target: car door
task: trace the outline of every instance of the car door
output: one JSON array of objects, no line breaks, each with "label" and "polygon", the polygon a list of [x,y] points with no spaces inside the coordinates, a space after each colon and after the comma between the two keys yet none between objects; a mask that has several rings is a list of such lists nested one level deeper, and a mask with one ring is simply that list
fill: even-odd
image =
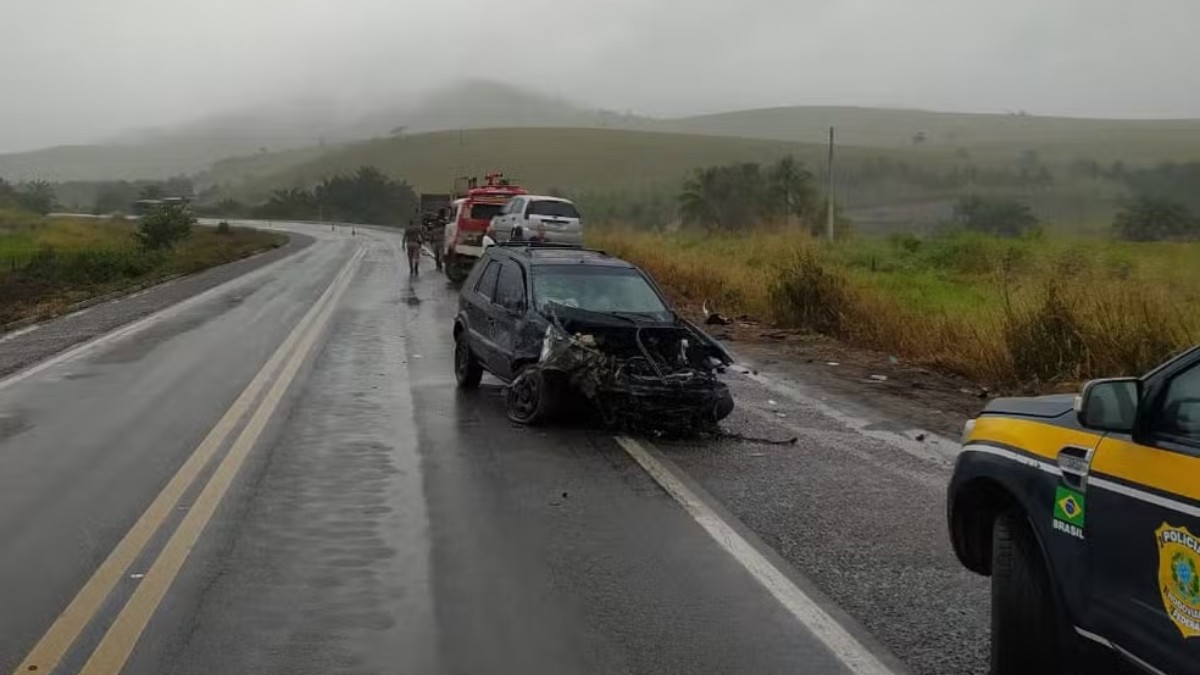
[{"label": "car door", "polygon": [[475,287],[471,289],[472,296],[467,304],[466,310],[472,348],[478,359],[490,370],[492,362],[496,357],[496,347],[493,323],[491,317],[491,307],[501,266],[500,262],[495,260],[487,260],[487,266],[478,278]]},{"label": "car door", "polygon": [[1081,635],[1106,642],[1147,672],[1200,673],[1200,356],[1173,363],[1143,381],[1134,434],[1108,433],[1095,449],[1087,481],[1086,522],[1085,527],[1093,573],[1091,581],[1094,627]]},{"label": "car door", "polygon": [[514,376],[513,365],[516,355],[517,340],[527,305],[527,295],[524,277],[521,267],[513,261],[506,260],[502,263],[497,283],[494,301],[491,306],[491,324],[494,330],[494,340],[496,347],[496,360],[491,369],[493,373],[504,379],[510,379]]}]

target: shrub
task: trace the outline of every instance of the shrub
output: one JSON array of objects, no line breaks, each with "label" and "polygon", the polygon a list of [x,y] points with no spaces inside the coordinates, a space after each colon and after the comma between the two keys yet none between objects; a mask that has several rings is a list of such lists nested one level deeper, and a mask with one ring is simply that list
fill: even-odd
[{"label": "shrub", "polygon": [[1029,206],[1011,199],[973,196],[961,199],[954,207],[954,220],[967,230],[1004,237],[1018,237],[1038,227],[1039,221]]},{"label": "shrub", "polygon": [[161,204],[143,217],[136,236],[144,250],[169,250],[181,241],[189,237],[196,222],[196,218],[188,206],[184,204]]},{"label": "shrub", "polygon": [[229,235],[231,232],[231,227],[228,221],[223,220],[218,223],[216,229],[216,233],[223,235]]},{"label": "shrub", "polygon": [[1153,241],[1169,239],[1194,238],[1200,228],[1200,223],[1197,218],[1184,204],[1166,199],[1143,196],[1123,206],[1116,216],[1113,225],[1117,238],[1133,241]]},{"label": "shrub", "polygon": [[847,334],[846,315],[852,300],[845,278],[822,263],[810,249],[797,254],[796,258],[779,273],[772,286],[771,293],[772,302],[781,320],[788,325],[805,328],[824,334],[842,338]]}]

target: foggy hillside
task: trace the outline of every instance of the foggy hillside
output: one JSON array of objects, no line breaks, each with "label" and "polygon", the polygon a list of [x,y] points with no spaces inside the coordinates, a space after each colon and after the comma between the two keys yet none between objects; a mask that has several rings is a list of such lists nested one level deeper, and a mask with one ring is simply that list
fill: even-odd
[{"label": "foggy hillside", "polygon": [[1034,116],[1014,113],[976,114],[881,108],[799,106],[749,110],[671,119],[656,119],[593,108],[527,89],[486,80],[468,80],[415,99],[394,101],[373,110],[355,111],[314,97],[213,116],[173,128],[132,131],[105,142],[0,155],[0,176],[9,179],[83,180],[157,178],[178,174],[199,175],[201,185],[228,184],[276,173],[350,142],[462,129],[505,128],[599,128],[734,137],[805,143],[825,143],[829,126],[837,126],[839,146],[950,150],[978,161],[1008,160],[1034,149],[1045,159],[1064,162],[1083,157],[1104,161],[1147,162],[1190,158],[1200,151],[1200,120],[1114,120]]},{"label": "foggy hillside", "polygon": [[21,153],[0,154],[0,176],[10,180],[42,179],[53,180],[130,179],[199,173],[228,158],[258,155],[405,133],[497,127],[633,127],[646,124],[643,120],[605,111],[587,109],[564,100],[509,85],[483,80],[469,80],[434,92],[416,101],[394,103],[360,114],[318,99],[306,99],[208,117],[176,128],[132,131],[109,141],[83,146],[63,146]]}]

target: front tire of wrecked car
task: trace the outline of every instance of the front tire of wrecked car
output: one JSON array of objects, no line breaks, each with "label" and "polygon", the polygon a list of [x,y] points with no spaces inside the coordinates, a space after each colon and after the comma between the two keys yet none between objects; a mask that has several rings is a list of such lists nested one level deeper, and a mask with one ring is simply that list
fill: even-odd
[{"label": "front tire of wrecked car", "polygon": [[521,371],[509,386],[507,396],[508,417],[514,422],[525,425],[534,426],[547,422],[553,416],[555,397],[553,379],[539,367],[529,366]]},{"label": "front tire of wrecked car", "polygon": [[482,366],[471,350],[464,330],[455,336],[455,347],[454,366],[457,385],[459,389],[473,389],[479,386],[483,372]]},{"label": "front tire of wrecked car", "polygon": [[716,391],[715,401],[712,413],[712,422],[718,422],[724,419],[730,415],[734,408],[734,402],[731,394],[727,386],[723,383],[718,383],[718,387]]}]

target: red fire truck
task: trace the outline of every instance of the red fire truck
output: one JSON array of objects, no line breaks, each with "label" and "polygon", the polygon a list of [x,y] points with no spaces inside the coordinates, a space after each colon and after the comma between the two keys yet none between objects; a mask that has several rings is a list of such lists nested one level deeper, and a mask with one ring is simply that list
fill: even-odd
[{"label": "red fire truck", "polygon": [[501,172],[486,173],[484,185],[480,186],[475,178],[468,179],[465,191],[461,193],[456,189],[445,231],[444,246],[444,268],[449,279],[457,283],[466,278],[475,262],[482,256],[484,245],[483,238],[492,219],[513,196],[528,194],[526,190],[506,179]]}]

